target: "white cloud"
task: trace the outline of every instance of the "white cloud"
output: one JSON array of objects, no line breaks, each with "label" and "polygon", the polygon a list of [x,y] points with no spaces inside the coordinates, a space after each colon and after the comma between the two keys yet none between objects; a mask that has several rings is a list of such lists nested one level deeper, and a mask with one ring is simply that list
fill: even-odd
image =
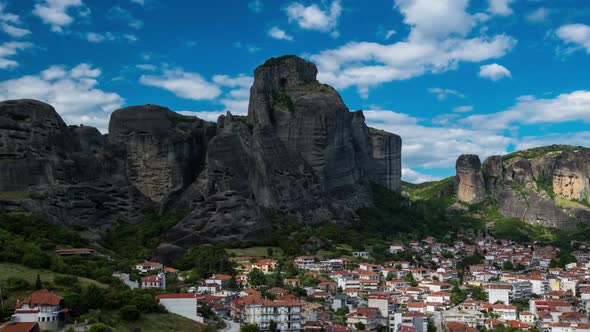
[{"label": "white cloud", "polygon": [[246,43],[239,42],[235,42],[234,41],[233,46],[240,49],[244,49],[248,51],[250,53],[255,53],[261,51],[261,48],[255,45],[250,44]]},{"label": "white cloud", "polygon": [[527,15],[526,17],[527,21],[533,23],[537,23],[546,21],[550,13],[550,10],[544,7],[540,7]]},{"label": "white cloud", "polygon": [[508,16],[512,14],[513,14],[513,10],[510,8],[510,4],[514,1],[512,0],[488,0],[489,4],[488,11],[493,14],[501,16]]},{"label": "white cloud", "polygon": [[222,92],[218,86],[205,80],[200,74],[196,73],[185,72],[179,68],[175,68],[177,69],[165,70],[162,75],[157,76],[153,75],[142,75],[140,78],[140,83],[150,86],[158,87],[174,93],[178,97],[195,100],[211,100],[217,98]]},{"label": "white cloud", "polygon": [[418,167],[427,169],[438,168],[449,168],[453,167],[458,156],[467,153],[477,153],[484,156],[504,153],[512,140],[487,129],[480,129],[476,130],[452,125],[438,126],[423,124],[421,120],[406,114],[383,110],[363,111],[369,126],[395,133],[401,136],[404,142],[402,157],[404,167],[413,169]]},{"label": "white cloud", "polygon": [[342,9],[340,2],[340,0],[333,0],[329,8],[322,10],[316,3],[308,6],[298,2],[293,3],[286,8],[286,12],[290,22],[295,21],[302,29],[319,31],[322,32],[335,32],[334,37],[337,37],[337,30],[338,20],[341,15]]},{"label": "white cloud", "polygon": [[516,150],[521,150],[528,149],[541,146],[545,146],[555,144],[563,144],[577,146],[583,146],[587,147],[590,146],[590,131],[581,131],[583,132],[565,133],[558,133],[548,134],[541,136],[526,136],[521,139],[516,145]]},{"label": "white cloud", "polygon": [[453,110],[453,112],[460,113],[465,113],[473,111],[474,107],[470,105],[465,105],[463,106],[455,107]]},{"label": "white cloud", "polygon": [[396,31],[394,30],[388,30],[385,34],[385,38],[386,40],[390,39],[394,34],[395,36]]},{"label": "white cloud", "polygon": [[130,0],[131,3],[135,3],[141,6],[144,6],[145,4],[145,0]]},{"label": "white cloud", "polygon": [[559,123],[576,121],[580,121],[586,123],[590,123],[590,91],[584,90],[580,90],[569,93],[565,93],[551,99],[538,99],[532,96],[521,96],[515,105],[509,109],[501,112],[481,115],[473,115],[461,121],[475,128],[488,128],[494,130],[503,130],[508,128],[513,124],[526,124],[524,125],[547,123]]},{"label": "white cloud", "polygon": [[26,42],[7,42],[0,45],[0,69],[6,69],[16,67],[18,66],[18,62],[10,58],[18,53],[19,51],[33,47],[33,44]]},{"label": "white cloud", "polygon": [[19,38],[27,35],[31,33],[31,31],[27,29],[21,28],[11,25],[7,23],[2,23],[1,25],[2,31],[3,31],[7,34],[13,37]]},{"label": "white cloud", "polygon": [[41,19],[46,24],[50,24],[52,32],[62,32],[64,28],[70,25],[74,20],[70,13],[73,9],[77,8],[81,10],[77,14],[85,15],[83,9],[84,5],[81,0],[44,0],[40,3],[37,3],[34,7],[33,13]]},{"label": "white cloud", "polygon": [[31,31],[27,29],[17,26],[22,23],[19,16],[15,14],[5,12],[5,4],[0,1],[0,27],[4,33],[8,34],[12,37],[19,38],[23,37],[31,33]]},{"label": "white cloud", "polygon": [[421,173],[416,171],[409,168],[402,168],[402,180],[410,183],[414,183],[416,184],[420,183],[440,180],[442,178],[435,176]]},{"label": "white cloud", "polygon": [[124,9],[119,6],[113,6],[107,14],[107,18],[111,20],[124,22],[134,29],[139,29],[143,28],[144,22],[134,17],[128,10]]},{"label": "white cloud", "polygon": [[130,34],[116,34],[109,32],[100,33],[96,32],[88,32],[83,35],[83,38],[90,42],[95,43],[99,43],[109,41],[122,41],[133,42],[137,41],[137,36]]},{"label": "white cloud", "polygon": [[351,42],[337,49],[327,50],[310,56],[310,59],[318,65],[318,79],[340,89],[355,86],[363,97],[367,96],[369,88],[385,82],[408,79],[422,75],[429,72],[437,73],[456,68],[459,62],[476,62],[501,57],[515,45],[516,41],[508,36],[499,35],[491,38],[479,37],[471,39],[449,39],[441,41],[403,41],[388,45],[368,42]]},{"label": "white cloud", "polygon": [[150,64],[140,64],[136,65],[136,68],[147,71],[154,71],[158,68],[154,65]]},{"label": "white cloud", "polygon": [[576,45],[577,48],[584,48],[589,55],[590,53],[590,26],[583,24],[571,24],[559,27],[556,32],[556,35],[565,42]]},{"label": "white cloud", "polygon": [[0,81],[0,100],[11,99],[29,98],[43,101],[52,105],[68,124],[83,124],[98,127],[103,133],[107,130],[110,113],[123,105],[124,99],[116,93],[105,92],[97,87],[98,83],[96,79],[100,76],[101,70],[88,64],[83,63],[71,69],[61,66],[52,66],[37,75],[29,75],[14,79],[4,81]]},{"label": "white cloud", "polygon": [[510,71],[505,67],[495,63],[492,64],[480,66],[479,76],[483,78],[487,78],[491,80],[496,81],[501,79],[505,77],[511,77]]},{"label": "white cloud", "polygon": [[437,88],[430,88],[426,90],[431,94],[435,94],[438,100],[441,101],[445,100],[448,96],[455,96],[461,98],[465,98],[465,95],[456,90],[444,88],[440,88],[436,87]]},{"label": "white cloud", "polygon": [[255,0],[248,3],[248,8],[252,11],[256,13],[259,13],[263,11],[264,5],[261,0]]},{"label": "white cloud", "polygon": [[269,30],[268,35],[275,39],[292,41],[293,39],[293,37],[289,35],[283,30],[275,26]]},{"label": "white cloud", "polygon": [[468,0],[439,0],[435,1],[427,0],[395,0],[395,5],[400,11],[404,17],[404,22],[412,27],[409,39],[420,39],[443,38],[453,34],[464,36],[475,26],[475,19],[465,11],[468,4]]}]

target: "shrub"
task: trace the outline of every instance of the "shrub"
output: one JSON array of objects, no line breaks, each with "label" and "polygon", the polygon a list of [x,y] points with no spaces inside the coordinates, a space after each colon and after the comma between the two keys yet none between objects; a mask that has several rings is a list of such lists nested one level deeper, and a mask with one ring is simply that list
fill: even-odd
[{"label": "shrub", "polygon": [[121,308],[119,312],[119,316],[122,320],[129,321],[135,321],[139,319],[141,314],[137,307],[134,305],[126,305]]}]

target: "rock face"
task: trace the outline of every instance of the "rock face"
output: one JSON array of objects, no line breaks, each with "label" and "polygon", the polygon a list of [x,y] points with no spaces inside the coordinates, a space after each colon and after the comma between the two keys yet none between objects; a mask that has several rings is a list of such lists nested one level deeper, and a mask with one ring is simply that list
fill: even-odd
[{"label": "rock face", "polygon": [[[551,146],[531,150],[506,156],[491,156],[487,158],[482,167],[484,182],[480,187],[485,189],[483,195],[495,196],[499,210],[504,216],[515,217],[533,224],[537,224],[550,227],[567,228],[573,227],[576,221],[590,222],[590,149],[579,147],[557,146]],[[457,183],[461,184],[465,178],[472,179],[470,175],[477,173],[477,163],[467,162],[475,157],[461,156],[457,162]],[[471,193],[469,185],[466,190],[459,185],[456,190],[458,199],[464,202],[472,203],[468,199],[474,195],[464,195],[465,191]],[[466,166],[471,171],[465,171]]]},{"label": "rock face", "polygon": [[456,162],[456,167],[455,188],[457,195],[457,199],[462,202],[469,203],[478,203],[484,201],[486,196],[484,180],[479,157],[476,155],[461,155]]},{"label": "rock face", "polygon": [[401,140],[399,136],[367,127],[362,111],[350,112],[334,89],[316,81],[316,65],[293,56],[271,59],[256,69],[247,117],[228,115],[220,117],[217,124],[178,114],[160,106],[148,105],[128,107],[112,112],[108,135],[101,135],[95,128],[83,126],[67,126],[50,105],[30,100],[5,101],[0,106],[0,209],[25,209],[53,221],[94,229],[108,226],[118,221],[139,222],[146,213],[165,213],[176,210],[189,211],[182,221],[163,235],[165,242],[159,251],[165,255],[196,244],[261,238],[270,231],[270,219],[278,217],[308,223],[327,221],[348,222],[356,220],[355,209],[373,205],[370,183],[374,182],[396,191],[400,191],[401,165]]}]

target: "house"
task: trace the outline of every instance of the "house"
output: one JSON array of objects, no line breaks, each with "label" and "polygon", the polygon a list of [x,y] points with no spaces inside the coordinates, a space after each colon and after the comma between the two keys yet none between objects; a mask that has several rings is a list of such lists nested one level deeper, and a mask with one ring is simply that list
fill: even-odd
[{"label": "house", "polygon": [[484,290],[488,295],[488,302],[492,304],[497,302],[501,302],[505,304],[510,304],[512,299],[513,289],[512,285],[508,284],[489,284],[484,286]]},{"label": "house", "polygon": [[225,289],[227,288],[232,277],[229,275],[219,274],[215,274],[211,277],[209,278],[204,282],[208,285],[211,284],[215,284],[220,285],[221,289]]},{"label": "house", "polygon": [[164,266],[160,263],[156,262],[150,262],[146,261],[146,262],[136,264],[136,270],[137,270],[141,273],[145,273],[162,270]]},{"label": "house", "polygon": [[500,303],[497,303],[492,305],[493,309],[494,312],[500,315],[500,317],[504,320],[516,320],[518,317],[517,312],[517,308],[514,306],[512,306]]},{"label": "house", "polygon": [[519,319],[520,321],[528,324],[532,324],[535,322],[536,318],[534,314],[533,314],[529,311],[521,311],[519,315]]},{"label": "house", "polygon": [[378,308],[362,307],[353,312],[346,315],[347,321],[347,326],[352,329],[356,329],[355,324],[360,323],[364,324],[366,330],[371,330],[376,328],[383,323],[383,319]]},{"label": "house", "polygon": [[315,265],[315,261],[314,257],[310,256],[300,256],[295,258],[294,263],[295,267],[296,267],[301,270],[309,270]]},{"label": "house", "polygon": [[65,319],[65,310],[63,306],[63,298],[53,293],[46,289],[42,289],[34,292],[21,301],[18,301],[16,305],[16,309],[13,316],[13,321],[17,323],[38,323],[40,329],[56,331],[62,326]]},{"label": "house", "polygon": [[443,318],[447,323],[452,322],[465,323],[470,327],[475,328],[483,326],[484,320],[484,315],[481,311],[467,310],[451,310],[443,312]]},{"label": "house", "polygon": [[389,248],[389,252],[393,254],[404,251],[404,246],[401,244],[391,244]]},{"label": "house", "polygon": [[160,294],[155,297],[161,305],[162,305],[170,312],[187,318],[198,322],[203,323],[204,321],[203,317],[199,316],[197,313],[198,304],[196,294],[188,293],[182,294]]},{"label": "house", "polygon": [[153,275],[141,278],[141,288],[147,289],[150,288],[165,289],[166,287],[166,277],[164,273],[159,273],[161,274]]},{"label": "house", "polygon": [[410,302],[407,304],[407,308],[409,312],[416,312],[425,313],[426,311],[426,304],[422,302]]},{"label": "house", "polygon": [[257,269],[266,274],[273,272],[276,268],[279,262],[273,259],[264,259],[253,264],[252,267]]},{"label": "house", "polygon": [[0,325],[0,332],[39,332],[41,331],[38,323],[36,322],[9,322],[2,325]]},{"label": "house", "polygon": [[364,258],[368,259],[371,258],[370,253],[365,251],[361,251],[359,252],[353,252],[353,256],[356,257]]},{"label": "house", "polygon": [[277,329],[281,331],[300,331],[302,328],[301,315],[304,304],[294,301],[273,301],[261,299],[258,295],[251,295],[246,297],[234,300],[231,304],[231,315],[242,322],[248,324],[256,324],[262,330],[268,330],[271,320],[277,324]]},{"label": "house", "polygon": [[70,256],[74,255],[83,256],[95,256],[96,254],[96,250],[88,248],[70,248],[66,249],[59,249],[54,251],[56,255],[61,256]]},{"label": "house", "polygon": [[450,332],[478,332],[478,329],[472,327],[465,323],[455,322],[450,322],[448,323],[447,324],[447,330]]},{"label": "house", "polygon": [[389,324],[389,331],[398,332],[427,332],[427,322],[428,318],[425,314],[414,312],[396,312],[390,317]]}]

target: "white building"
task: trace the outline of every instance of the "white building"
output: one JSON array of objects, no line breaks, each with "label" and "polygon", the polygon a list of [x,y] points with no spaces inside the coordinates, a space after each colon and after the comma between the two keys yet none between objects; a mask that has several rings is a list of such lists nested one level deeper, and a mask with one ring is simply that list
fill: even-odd
[{"label": "white building", "polygon": [[484,289],[488,295],[488,302],[492,304],[499,302],[509,305],[511,302],[513,294],[513,289],[512,285],[508,284],[489,284],[484,286]]},{"label": "white building", "polygon": [[275,301],[265,300],[256,295],[249,296],[235,300],[232,304],[232,315],[237,318],[241,319],[244,324],[256,324],[262,330],[268,330],[271,321],[275,322],[279,331],[298,331],[302,330],[301,315],[304,304],[294,301]]},{"label": "white building", "polygon": [[141,273],[145,273],[154,271],[158,271],[163,269],[163,265],[161,263],[153,262],[149,262],[145,261],[147,262],[140,263],[136,265],[136,270],[137,270]]},{"label": "white building", "polygon": [[63,299],[62,297],[52,293],[48,289],[43,289],[34,292],[21,301],[18,301],[16,307],[13,317],[13,322],[37,322],[39,325],[41,330],[49,330],[56,331],[63,325],[64,317]]},{"label": "white building", "polygon": [[182,294],[161,294],[156,296],[156,299],[170,312],[187,318],[195,321],[203,323],[204,321],[203,317],[197,315],[197,311],[198,305],[197,301],[196,294],[188,293]]}]

